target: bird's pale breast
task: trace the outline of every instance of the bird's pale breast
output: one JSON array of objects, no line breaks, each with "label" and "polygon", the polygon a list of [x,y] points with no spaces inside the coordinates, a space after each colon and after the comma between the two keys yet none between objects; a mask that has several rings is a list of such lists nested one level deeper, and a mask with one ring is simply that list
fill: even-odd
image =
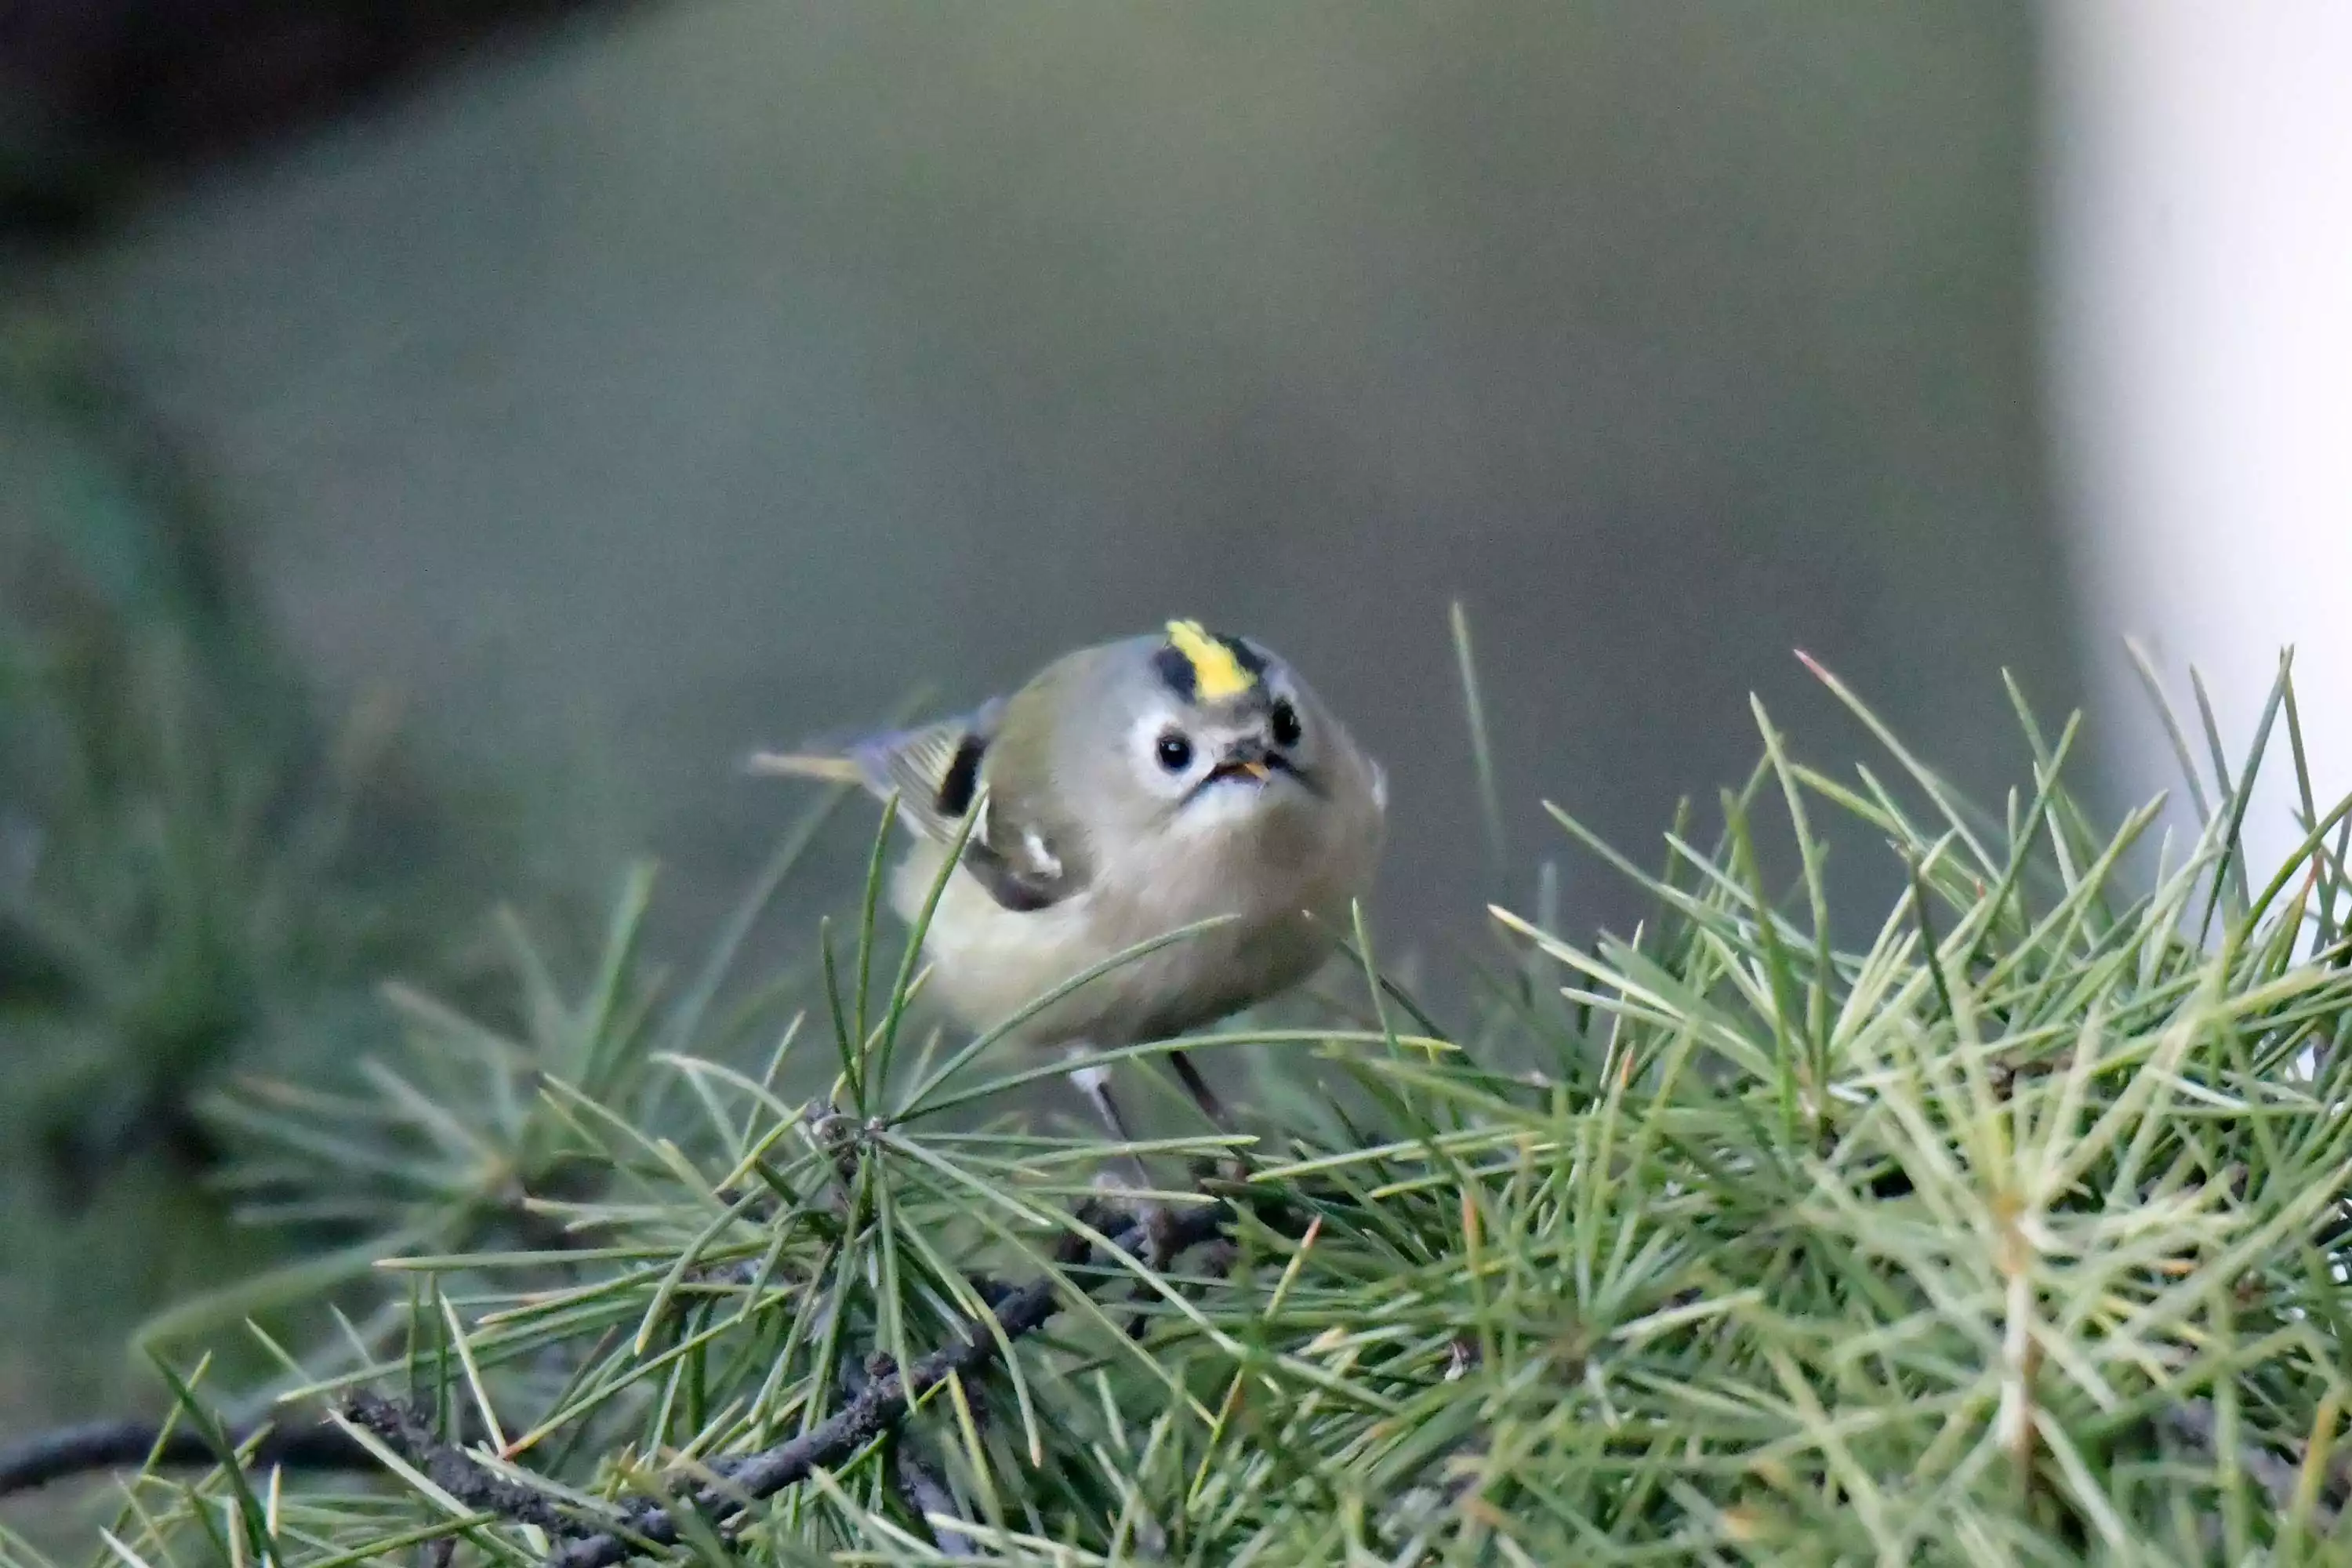
[{"label": "bird's pale breast", "polygon": [[[961,869],[948,880],[925,940],[929,993],[968,1027],[988,1029],[1053,989],[1136,944],[1215,915],[1231,915],[1231,922],[1179,940],[1083,984],[1023,1025],[1016,1036],[1039,1046],[1080,1040],[1105,1047],[1159,1038],[1201,1026],[1298,984],[1328,956],[1370,877],[1373,841],[1327,821],[1307,836],[1268,844],[1243,831],[1200,841],[1160,840],[1106,859],[1089,889],[1061,904],[1027,913],[1007,910]],[[918,916],[940,868],[945,847],[924,841],[914,846],[894,879],[893,904],[909,922]]]}]

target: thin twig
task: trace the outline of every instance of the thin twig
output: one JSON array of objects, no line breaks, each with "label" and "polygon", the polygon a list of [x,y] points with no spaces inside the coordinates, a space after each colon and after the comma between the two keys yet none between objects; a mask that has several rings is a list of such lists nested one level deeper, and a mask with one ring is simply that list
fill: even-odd
[{"label": "thin twig", "polygon": [[[936,1545],[950,1558],[963,1558],[974,1554],[969,1536],[940,1520],[971,1522],[945,1481],[918,1452],[913,1435],[903,1428],[892,1434],[889,1484],[912,1513],[930,1530]],[[841,1386],[853,1399],[863,1393],[875,1377],[887,1375],[895,1366],[886,1352],[876,1352],[870,1366],[845,1356],[840,1370]]]},{"label": "thin twig", "polygon": [[470,1507],[537,1526],[554,1535],[582,1536],[593,1528],[564,1514],[549,1496],[509,1479],[467,1456],[462,1449],[437,1437],[418,1411],[362,1390],[347,1394],[341,1408],[352,1422],[369,1431],[444,1491]]},{"label": "thin twig", "polygon": [[951,1559],[974,1555],[974,1544],[967,1535],[945,1521],[970,1522],[944,1481],[919,1457],[904,1432],[893,1438],[893,1481],[912,1510],[928,1526],[939,1549]]},{"label": "thin twig", "polygon": [[[220,1457],[204,1432],[184,1425],[167,1429],[157,1421],[115,1420],[88,1423],[45,1432],[0,1449],[0,1496],[33,1489],[75,1475],[114,1468],[215,1467]],[[284,1425],[265,1423],[230,1431],[229,1439],[239,1450],[253,1442],[253,1466],[313,1471],[374,1469],[379,1462],[342,1430],[327,1424]]]}]

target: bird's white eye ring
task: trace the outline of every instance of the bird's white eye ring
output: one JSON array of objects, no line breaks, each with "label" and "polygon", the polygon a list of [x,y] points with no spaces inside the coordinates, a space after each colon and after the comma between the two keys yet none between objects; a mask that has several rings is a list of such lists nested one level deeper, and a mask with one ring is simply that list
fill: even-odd
[{"label": "bird's white eye ring", "polygon": [[1155,742],[1155,756],[1161,766],[1170,773],[1181,773],[1189,768],[1193,759],[1193,747],[1188,737],[1180,731],[1171,730],[1161,733]]}]

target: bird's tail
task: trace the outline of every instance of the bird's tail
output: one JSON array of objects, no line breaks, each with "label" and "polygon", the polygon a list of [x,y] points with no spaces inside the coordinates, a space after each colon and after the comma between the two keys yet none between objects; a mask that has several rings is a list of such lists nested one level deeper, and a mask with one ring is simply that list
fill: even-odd
[{"label": "bird's tail", "polygon": [[861,784],[866,782],[866,772],[856,760],[847,756],[809,752],[782,752],[762,751],[753,753],[746,764],[748,772],[765,776],[796,777],[836,784]]}]

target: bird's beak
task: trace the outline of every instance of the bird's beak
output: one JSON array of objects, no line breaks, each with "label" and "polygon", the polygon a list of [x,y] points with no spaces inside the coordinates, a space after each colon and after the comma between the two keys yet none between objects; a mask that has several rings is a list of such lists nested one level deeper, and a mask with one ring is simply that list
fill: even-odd
[{"label": "bird's beak", "polygon": [[1245,779],[1261,786],[1269,780],[1276,763],[1262,745],[1251,741],[1244,741],[1230,749],[1213,770],[1206,783],[1223,778]]},{"label": "bird's beak", "polygon": [[1246,738],[1229,749],[1212,771],[1195,785],[1192,794],[1195,795],[1222,781],[1246,781],[1255,788],[1267,788],[1276,773],[1284,774],[1309,794],[1320,795],[1322,792],[1314,779],[1280,753],[1270,750],[1261,742]]}]

